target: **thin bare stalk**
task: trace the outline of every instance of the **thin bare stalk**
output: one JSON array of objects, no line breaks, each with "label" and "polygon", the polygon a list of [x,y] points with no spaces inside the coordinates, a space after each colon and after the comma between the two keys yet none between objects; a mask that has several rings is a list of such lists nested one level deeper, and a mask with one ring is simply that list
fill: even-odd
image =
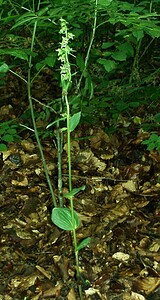
[{"label": "thin bare stalk", "polygon": [[94,19],[92,34],[89,45],[85,60],[85,66],[80,78],[78,84],[77,83],[77,87],[76,94],[79,91],[81,83],[82,80],[86,71],[89,59],[90,53],[92,46],[95,36],[97,21],[97,10],[98,0],[95,0],[95,4]]},{"label": "thin bare stalk", "polygon": [[[28,71],[27,85],[28,89],[28,98],[30,106],[32,120],[35,136],[39,149],[42,160],[43,165],[45,174],[47,181],[52,197],[53,202],[55,207],[57,207],[56,199],[54,193],[50,178],[49,177],[48,171],[44,155],[43,151],[39,137],[35,119],[34,111],[33,106],[31,92],[31,75],[32,61],[32,57],[30,54],[29,58]],[[31,53],[32,53],[34,45],[36,31],[38,20],[39,19],[36,19],[33,30],[31,44],[31,49],[30,47]],[[39,11],[40,4],[40,0],[39,0],[38,5],[38,9]]]},{"label": "thin bare stalk", "polygon": [[142,39],[140,39],[138,43],[136,48],[136,52],[133,63],[132,70],[129,80],[129,84],[131,84],[133,80],[135,71],[136,71],[137,68],[138,70],[138,61],[140,46],[141,48]]},{"label": "thin bare stalk", "polygon": [[[68,156],[68,166],[69,184],[69,190],[71,193],[72,189],[72,179],[71,162],[71,149],[70,144],[71,146],[70,126],[70,109],[67,95],[64,95],[67,109],[67,134]],[[74,210],[73,197],[70,197],[70,203],[72,220],[73,228],[72,233],[73,231],[73,238],[75,257],[76,267],[77,279],[81,278],[80,277],[79,264],[79,255],[77,249],[77,238],[75,225]],[[83,300],[82,291],[81,285],[79,283],[78,285],[80,299]]]},{"label": "thin bare stalk", "polygon": [[63,143],[63,135],[62,131],[60,127],[60,121],[58,121],[57,124],[56,136],[57,140],[58,156],[58,195],[59,203],[60,207],[63,207],[63,194],[62,189],[63,185],[62,182],[63,184],[62,177],[62,159]]}]

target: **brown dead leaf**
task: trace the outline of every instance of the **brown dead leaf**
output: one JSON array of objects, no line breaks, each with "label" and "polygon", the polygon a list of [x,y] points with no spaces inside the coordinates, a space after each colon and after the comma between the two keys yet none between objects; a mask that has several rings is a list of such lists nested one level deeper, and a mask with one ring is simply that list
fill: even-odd
[{"label": "brown dead leaf", "polygon": [[73,288],[71,288],[67,296],[67,300],[76,300],[76,297],[75,292]]},{"label": "brown dead leaf", "polygon": [[43,296],[43,298],[55,297],[53,296],[58,297],[60,296],[60,292],[63,285],[61,284],[63,283],[57,283],[57,285],[53,287],[48,289],[49,290],[44,291]]},{"label": "brown dead leaf", "polygon": [[155,240],[157,241],[153,241],[149,248],[150,251],[153,252],[158,252],[160,248],[160,240]]},{"label": "brown dead leaf", "polygon": [[[73,140],[72,142],[71,140],[71,146],[70,144],[72,154],[76,153],[80,151],[80,146],[78,142],[78,141]],[[66,142],[63,148],[65,152],[66,151],[67,154],[68,152],[68,145]]]},{"label": "brown dead leaf", "polygon": [[121,252],[117,252],[113,254],[112,257],[113,258],[119,261],[125,262],[129,262],[128,261],[130,257],[129,254],[128,254]]},{"label": "brown dead leaf", "polygon": [[93,136],[95,136],[90,139],[90,144],[91,148],[98,150],[102,145],[102,143],[107,142],[105,143],[109,142],[109,138],[107,134],[101,129],[98,129],[96,133],[96,129],[94,132],[93,130]]},{"label": "brown dead leaf", "polygon": [[[12,185],[19,186],[20,187],[24,187],[28,186],[28,178],[26,177],[19,176],[22,177],[18,179],[20,180],[14,180],[14,179],[11,181]],[[21,175],[20,172],[19,174]],[[18,172],[17,173],[18,175]]]},{"label": "brown dead leaf", "polygon": [[73,160],[84,173],[86,173],[88,171],[98,170],[99,172],[103,172],[105,170],[106,166],[106,164],[97,158],[94,154],[90,149],[85,150],[79,151],[80,152],[76,155],[75,156]]},{"label": "brown dead leaf", "polygon": [[135,192],[137,189],[136,184],[133,180],[129,180],[126,182],[122,183],[123,188],[130,192]]},{"label": "brown dead leaf", "polygon": [[38,270],[46,277],[50,280],[51,278],[51,273],[47,271],[42,267],[37,265],[36,268]]},{"label": "brown dead leaf", "polygon": [[22,140],[21,145],[23,149],[29,153],[31,153],[35,150],[35,146],[31,139],[26,139],[28,140]]},{"label": "brown dead leaf", "polygon": [[144,291],[147,295],[154,291],[160,284],[160,278],[158,277],[151,277],[149,276],[145,278],[140,278],[134,282],[134,285],[138,291],[139,290]]},{"label": "brown dead leaf", "polygon": [[34,164],[38,161],[39,161],[39,158],[37,154],[33,154],[23,153],[22,155],[21,153],[21,158],[22,160],[24,165],[26,166],[27,165],[28,166]]},{"label": "brown dead leaf", "polygon": [[40,291],[37,295],[32,298],[32,300],[39,300],[42,295],[42,291]]},{"label": "brown dead leaf", "polygon": [[86,296],[94,295],[97,294],[100,298],[101,300],[101,295],[98,289],[96,289],[92,287],[86,290],[85,291]]},{"label": "brown dead leaf", "polygon": [[114,156],[114,154],[102,154],[101,157],[101,159],[105,160],[109,160],[113,158]]},{"label": "brown dead leaf", "polygon": [[13,119],[17,118],[16,117],[13,112],[13,107],[9,104],[10,105],[5,105],[0,107],[0,116],[1,122],[3,119],[3,122],[8,120],[12,118]]},{"label": "brown dead leaf", "polygon": [[34,285],[35,285],[36,281],[38,277],[38,275],[36,274],[33,275],[25,276],[21,277],[23,276],[16,276],[11,280],[10,285],[13,289],[13,287],[16,288],[17,288],[22,291],[26,290],[30,287]]},{"label": "brown dead leaf", "polygon": [[3,300],[1,299],[8,300],[12,300],[14,298],[9,296],[10,295],[5,295],[5,297],[4,299],[4,295],[0,294],[0,299]]},{"label": "brown dead leaf", "polygon": [[146,298],[142,295],[138,293],[136,293],[132,291],[131,293],[129,292],[124,293],[123,300],[145,300]]}]

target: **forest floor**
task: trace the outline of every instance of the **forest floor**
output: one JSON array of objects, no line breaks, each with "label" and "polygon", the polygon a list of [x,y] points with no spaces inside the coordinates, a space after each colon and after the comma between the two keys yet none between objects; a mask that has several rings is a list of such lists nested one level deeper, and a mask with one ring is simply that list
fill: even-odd
[{"label": "forest floor", "polygon": [[[82,287],[84,299],[93,300],[101,299],[106,300],[160,300],[159,253],[160,246],[159,239],[160,235],[159,228],[160,207],[159,203],[160,189],[160,156],[158,151],[147,151],[145,146],[141,144],[144,134],[141,130],[135,131],[132,126],[113,134],[109,137],[104,130],[104,126],[92,126],[87,124],[81,126],[73,133],[71,142],[72,160],[73,188],[77,188],[85,184],[85,190],[80,192],[74,199],[74,206],[81,220],[81,224],[77,231],[78,242],[87,237],[91,237],[91,243],[79,252],[79,259]],[[58,228],[51,222],[51,213],[53,205],[43,168],[38,148],[32,136],[27,132],[19,142],[9,143],[7,151],[2,153],[0,163],[0,258],[0,300],[18,300],[63,299],[72,300],[79,299],[76,276],[75,263],[71,233]],[[55,191],[57,196],[57,151],[53,140],[49,139],[42,142],[47,165]],[[64,145],[63,162],[63,193],[68,192],[66,143]],[[2,105],[1,110],[1,117],[9,113],[8,105]],[[65,199],[65,206],[69,207],[69,202]]]}]

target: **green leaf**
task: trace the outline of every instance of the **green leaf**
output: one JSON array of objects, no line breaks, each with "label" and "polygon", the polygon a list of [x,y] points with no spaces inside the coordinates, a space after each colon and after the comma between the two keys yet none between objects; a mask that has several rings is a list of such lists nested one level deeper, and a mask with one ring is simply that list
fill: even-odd
[{"label": "green leaf", "polygon": [[160,150],[160,136],[156,143],[156,149],[159,150]]},{"label": "green leaf", "polygon": [[78,193],[83,190],[85,190],[85,185],[82,186],[78,188],[72,189],[72,191],[68,193],[67,193],[63,196],[68,199],[72,198],[72,197]]},{"label": "green leaf", "polygon": [[49,55],[45,58],[44,63],[46,64],[50,67],[54,67],[56,60],[57,56],[55,52],[55,55],[54,53]]},{"label": "green leaf", "polygon": [[13,142],[14,140],[13,136],[9,134],[5,134],[2,138],[1,136],[1,139],[6,142]]},{"label": "green leaf", "polygon": [[148,141],[156,142],[158,140],[159,136],[156,134],[151,134],[150,139],[149,137]]},{"label": "green leaf", "polygon": [[160,122],[160,113],[157,113],[154,117],[154,121],[158,123]]},{"label": "green leaf", "polygon": [[62,132],[67,131],[67,127],[64,127],[62,128],[61,129]]},{"label": "green leaf", "polygon": [[83,59],[81,55],[79,53],[76,57],[76,63],[78,67],[79,67],[81,72],[83,72],[83,71],[85,68],[85,64]]},{"label": "green leaf", "polygon": [[98,7],[105,7],[110,5],[113,0],[98,0]]},{"label": "green leaf", "polygon": [[160,150],[160,136],[159,136],[156,134],[151,134],[150,138],[142,142],[142,144],[147,145],[147,150],[150,150],[148,151],[155,149]]},{"label": "green leaf", "polygon": [[148,140],[142,141],[142,144],[147,145],[149,144],[149,138]]},{"label": "green leaf", "polygon": [[28,60],[28,56],[25,52],[25,51],[17,49],[0,49],[0,54],[4,55],[8,54],[9,55],[14,56],[21,59],[26,60]]},{"label": "green leaf", "polygon": [[35,66],[37,71],[38,71],[44,68],[45,66],[44,59],[43,61],[36,63],[36,65]]},{"label": "green leaf", "polygon": [[116,43],[110,42],[104,42],[102,45],[102,49],[106,49],[111,47]]},{"label": "green leaf", "polygon": [[1,124],[0,127],[2,129],[6,131],[10,128],[8,123],[10,122],[5,122]]},{"label": "green leaf", "polygon": [[142,30],[133,30],[132,32],[133,36],[137,39],[137,41],[141,40],[144,36],[144,31]]},{"label": "green leaf", "polygon": [[79,243],[81,244],[78,245],[76,250],[78,251],[81,250],[81,249],[86,247],[90,242],[91,241],[91,237],[88,237],[86,238]]},{"label": "green leaf", "polygon": [[16,129],[12,128],[10,128],[7,130],[7,134],[14,135],[17,133]]},{"label": "green leaf", "polygon": [[120,51],[125,53],[129,56],[133,56],[134,54],[134,49],[130,43],[124,42],[126,43],[121,44],[118,46],[118,50],[120,50]]},{"label": "green leaf", "polygon": [[73,35],[77,38],[82,34],[83,34],[83,30],[79,29],[73,29],[72,31]]},{"label": "green leaf", "polygon": [[48,6],[45,6],[45,7],[39,10],[37,14],[39,15],[37,16],[42,16],[47,10],[48,12]]},{"label": "green leaf", "polygon": [[160,27],[157,26],[153,24],[153,26],[149,28],[145,28],[146,33],[148,34],[153,38],[159,38],[160,36]]},{"label": "green leaf", "polygon": [[53,208],[51,218],[53,223],[60,228],[64,230],[72,230],[78,228],[80,224],[80,221],[78,216],[75,211],[74,214],[74,223],[73,225],[72,218],[71,210],[67,208]]},{"label": "green leaf", "polygon": [[112,58],[118,61],[125,61],[127,57],[126,53],[121,51],[117,52],[116,52],[112,54]]},{"label": "green leaf", "polygon": [[81,116],[81,112],[77,112],[79,113],[75,113],[70,119],[70,132],[74,131],[74,130],[78,125],[80,121]]},{"label": "green leaf", "polygon": [[1,152],[6,151],[7,151],[7,146],[5,144],[1,143],[0,144],[0,150]]},{"label": "green leaf", "polygon": [[134,6],[134,5],[129,3],[123,2],[122,3],[120,6],[120,9],[124,11],[126,10],[131,11],[133,10]]},{"label": "green leaf", "polygon": [[149,151],[154,149],[155,147],[155,143],[154,142],[150,142],[148,145],[147,150],[149,150]]},{"label": "green leaf", "polygon": [[47,129],[53,125],[58,122],[66,119],[68,117],[66,116],[64,117],[63,117],[59,119],[58,119],[51,123],[47,125],[46,129]]},{"label": "green leaf", "polygon": [[0,86],[4,86],[6,83],[4,80],[0,80]]},{"label": "green leaf", "polygon": [[6,133],[6,130],[2,127],[0,127],[0,135],[4,135],[2,134]]},{"label": "green leaf", "polygon": [[29,23],[34,19],[37,19],[37,17],[34,13],[28,12],[30,13],[26,12],[28,13],[23,14],[21,17],[16,20],[16,23],[13,27],[12,25],[12,29],[13,29],[26,23],[30,24]]},{"label": "green leaf", "polygon": [[0,67],[0,72],[5,73],[9,70],[9,66],[5,63],[3,63]]},{"label": "green leaf", "polygon": [[115,70],[116,65],[115,61],[111,60],[108,60],[100,58],[100,59],[97,60],[98,63],[103,65],[106,71],[109,72],[113,70],[114,68]]},{"label": "green leaf", "polygon": [[139,106],[141,104],[137,101],[133,101],[135,102],[130,102],[129,105],[129,107],[134,107],[135,108]]},{"label": "green leaf", "polygon": [[103,57],[106,57],[104,58],[111,56],[111,54],[114,52],[108,51],[104,51],[103,53]]}]

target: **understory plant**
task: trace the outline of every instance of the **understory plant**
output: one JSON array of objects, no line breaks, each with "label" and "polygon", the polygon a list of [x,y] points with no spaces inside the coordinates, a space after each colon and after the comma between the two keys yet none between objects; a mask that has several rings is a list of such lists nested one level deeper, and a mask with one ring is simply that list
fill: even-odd
[{"label": "understory plant", "polygon": [[[53,223],[60,228],[72,232],[76,266],[76,274],[78,285],[80,299],[83,299],[80,281],[79,260],[79,251],[87,245],[90,241],[89,237],[85,239],[78,244],[77,241],[76,230],[80,224],[80,220],[74,209],[74,196],[80,191],[85,189],[85,185],[78,188],[73,188],[72,185],[71,156],[71,132],[76,128],[79,123],[81,115],[81,111],[71,115],[70,110],[70,106],[68,96],[68,91],[71,85],[71,69],[69,61],[69,55],[73,55],[72,50],[69,46],[69,40],[73,39],[74,35],[68,32],[67,23],[63,18],[60,19],[61,25],[60,34],[62,35],[62,39],[59,50],[57,48],[58,55],[58,59],[61,63],[60,67],[62,94],[58,112],[55,111],[55,120],[48,125],[47,129],[56,124],[56,132],[58,155],[58,202],[57,200],[52,186],[47,167],[36,123],[34,107],[33,102],[34,98],[32,96],[32,86],[36,77],[40,74],[40,70],[34,75],[32,75],[33,66],[34,48],[35,41],[38,24],[41,18],[37,14],[34,19],[30,50],[29,52],[29,56],[23,55],[17,50],[11,52],[16,56],[16,55],[28,61],[28,69],[27,80],[9,68],[9,66],[5,63],[1,66],[4,71],[11,71],[14,75],[19,77],[26,83],[29,105],[33,127],[33,129],[26,126],[26,128],[31,130],[34,134],[39,148],[46,178],[51,194],[54,206],[51,217]],[[63,196],[62,189],[62,162],[63,140],[63,135],[65,132],[67,136],[67,150],[68,164],[69,192]],[[16,28],[24,23],[24,19],[20,17],[17,22],[12,28]],[[70,207],[64,207],[63,198],[69,199]],[[37,6],[36,11],[39,12],[40,8],[41,0],[39,0]],[[34,8],[33,12],[26,21],[33,20]],[[65,126],[61,127],[62,122],[67,124]]]},{"label": "understory plant", "polygon": [[12,142],[16,141],[20,139],[20,137],[17,132],[17,129],[18,125],[13,123],[12,119],[11,121],[7,121],[0,124],[0,151],[5,151],[7,150],[7,146],[6,143]]},{"label": "understory plant", "polygon": [[156,135],[158,134],[153,133],[149,138],[149,139],[146,140],[141,143],[147,146],[147,150],[158,150],[159,152],[160,148],[160,136]]},{"label": "understory plant", "polygon": [[[80,224],[80,219],[74,209],[74,197],[79,191],[84,190],[85,186],[73,188],[72,183],[71,156],[71,133],[79,123],[81,116],[84,121],[95,122],[100,119],[107,123],[107,132],[114,132],[118,127],[118,118],[123,114],[127,114],[150,101],[156,104],[159,100],[159,88],[158,81],[160,69],[155,67],[159,61],[159,57],[153,47],[159,49],[157,39],[160,35],[158,0],[137,1],[99,0],[62,0],[30,1],[24,0],[11,1],[1,0],[2,8],[0,19],[4,29],[0,34],[1,39],[6,38],[6,44],[0,48],[0,54],[2,58],[0,64],[0,71],[3,75],[0,79],[0,84],[4,83],[4,74],[8,71],[22,79],[26,86],[33,128],[29,128],[29,124],[23,125],[35,135],[40,152],[47,181],[53,201],[52,220],[55,225],[64,230],[71,231],[73,238],[73,245],[76,263],[76,270],[78,282],[80,277],[79,266],[79,251],[88,244],[90,237],[77,244],[76,230]],[[47,104],[38,103],[48,111],[52,111],[54,116],[50,123],[45,129],[50,128],[56,138],[58,169],[58,197],[55,193],[49,175],[36,122],[40,116],[35,110],[34,105],[36,100],[31,93],[35,81],[46,66],[53,71],[56,80],[60,82],[62,93],[60,99],[53,99],[53,104]],[[63,144],[64,136],[67,136],[68,182],[69,192],[63,196],[62,163]],[[9,123],[0,126],[1,143],[11,141],[18,136]],[[143,142],[150,149],[160,149],[159,135],[152,134],[149,140]],[[15,71],[19,65],[23,75],[27,74],[26,79]],[[69,207],[64,207],[64,198],[69,199]],[[12,24],[11,34],[7,34],[8,24]],[[57,46],[60,36],[63,36],[59,47]],[[80,298],[82,299],[81,285],[79,287]],[[71,28],[68,33],[67,23]],[[61,24],[61,28],[59,32],[59,19]],[[144,63],[145,72],[142,67]]]},{"label": "understory plant", "polygon": [[[62,229],[72,231],[73,235],[73,240],[75,257],[76,265],[76,270],[78,282],[80,282],[79,260],[78,256],[79,250],[86,246],[89,242],[91,238],[86,238],[79,244],[77,244],[77,240],[76,231],[80,224],[80,220],[77,214],[74,210],[74,197],[79,191],[84,190],[85,186],[73,189],[72,184],[71,159],[71,132],[75,129],[78,124],[80,120],[81,113],[79,112],[75,114],[71,117],[70,112],[70,106],[68,96],[68,91],[71,84],[71,70],[69,60],[69,55],[73,55],[72,52],[73,52],[68,43],[70,39],[73,39],[73,34],[68,32],[67,23],[62,17],[61,20],[61,28],[60,33],[62,36],[61,46],[58,50],[58,58],[61,63],[60,70],[61,68],[61,74],[62,96],[62,102],[65,106],[66,110],[63,115],[66,120],[67,126],[60,129],[62,132],[67,130],[67,146],[68,166],[69,188],[69,192],[63,196],[69,199],[70,203],[70,208],[62,207],[56,208],[55,206],[52,211],[52,219],[53,223]],[[79,291],[80,299],[82,299],[82,291],[80,283],[79,285]],[[59,124],[59,120],[57,120],[58,126]]]}]

